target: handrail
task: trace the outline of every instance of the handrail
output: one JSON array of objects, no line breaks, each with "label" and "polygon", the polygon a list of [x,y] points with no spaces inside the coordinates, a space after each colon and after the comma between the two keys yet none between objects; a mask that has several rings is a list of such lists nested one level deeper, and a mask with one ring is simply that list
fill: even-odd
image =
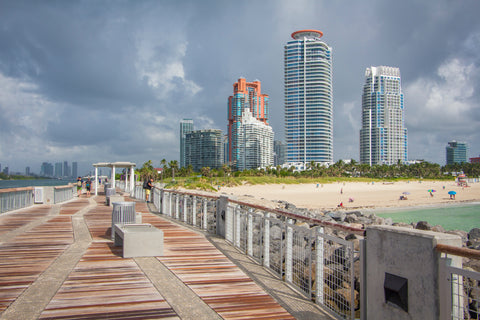
[{"label": "handrail", "polygon": [[[300,215],[277,209],[262,206],[236,200],[230,199],[229,197],[229,202],[235,203],[241,205],[248,206],[256,209],[273,213],[281,215],[295,219],[304,221],[323,226],[329,227],[337,230],[344,231],[364,236],[365,234],[365,229],[351,227],[331,222],[321,220]],[[195,196],[200,196],[213,199],[217,199],[220,197],[216,196],[199,194],[181,191],[169,189],[164,189],[165,191],[178,193],[186,195]]]},{"label": "handrail", "polygon": [[435,250],[442,253],[451,254],[463,257],[468,258],[479,260],[480,260],[480,250],[478,250],[466,248],[457,247],[443,244],[437,244]]},{"label": "handrail", "polygon": [[72,185],[64,185],[62,186],[54,186],[54,189],[60,189],[71,188],[74,186]]},{"label": "handrail", "polygon": [[310,222],[318,225],[331,227],[331,228],[343,231],[345,231],[364,236],[365,234],[365,229],[356,228],[335,223],[321,220],[300,215],[277,209],[270,208],[259,205],[252,204],[236,200],[230,199],[229,198],[229,202],[236,203],[240,205],[244,205],[247,206],[264,211],[270,212],[282,215],[299,220]]},{"label": "handrail", "polygon": [[32,190],[35,188],[31,187],[21,187],[17,188],[14,188],[0,189],[0,193],[7,193],[12,192],[25,191]]}]

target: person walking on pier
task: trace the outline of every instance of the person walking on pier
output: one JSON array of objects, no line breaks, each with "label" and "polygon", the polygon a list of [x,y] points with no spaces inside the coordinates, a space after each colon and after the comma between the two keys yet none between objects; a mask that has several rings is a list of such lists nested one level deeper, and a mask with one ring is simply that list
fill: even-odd
[{"label": "person walking on pier", "polygon": [[77,183],[76,181],[77,187],[77,196],[80,197],[82,190],[82,180],[80,176],[77,179]]},{"label": "person walking on pier", "polygon": [[85,184],[86,188],[87,197],[91,196],[90,195],[91,189],[91,182],[90,178],[88,178]]}]

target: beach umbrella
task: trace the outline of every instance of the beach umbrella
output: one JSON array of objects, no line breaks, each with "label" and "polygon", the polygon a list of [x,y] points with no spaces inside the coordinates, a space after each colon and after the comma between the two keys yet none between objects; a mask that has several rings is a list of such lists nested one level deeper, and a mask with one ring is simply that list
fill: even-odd
[{"label": "beach umbrella", "polygon": [[449,191],[448,194],[451,195],[455,195],[456,193],[456,191]]},{"label": "beach umbrella", "polygon": [[435,192],[437,191],[433,189],[429,189],[428,192]]},{"label": "beach umbrella", "polygon": [[409,195],[411,193],[409,192],[404,192],[401,194]]}]

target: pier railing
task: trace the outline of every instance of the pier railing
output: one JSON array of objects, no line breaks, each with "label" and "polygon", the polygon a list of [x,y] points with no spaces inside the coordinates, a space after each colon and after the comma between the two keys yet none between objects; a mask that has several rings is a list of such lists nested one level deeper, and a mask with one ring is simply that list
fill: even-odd
[{"label": "pier railing", "polygon": [[34,187],[27,187],[23,188],[18,188],[0,189],[0,214],[5,212],[14,210],[33,205],[34,191]]},{"label": "pier railing", "polygon": [[[364,235],[364,230],[303,217],[288,212],[237,201],[223,196],[215,196],[155,188],[151,192],[151,200],[160,213],[213,234],[223,236],[228,242],[260,264],[268,268],[281,279],[298,289],[308,300],[314,301],[339,319],[352,319],[359,318],[359,278],[355,279],[355,274],[359,274],[359,264],[354,262],[360,259],[360,252],[354,249],[354,244],[325,231],[325,229],[349,232]],[[142,186],[136,186],[134,194],[137,199],[145,199]]]},{"label": "pier railing", "polygon": [[73,198],[76,193],[76,187],[71,185],[66,185],[68,186],[60,186],[54,187],[54,203],[59,203],[70,200]]}]

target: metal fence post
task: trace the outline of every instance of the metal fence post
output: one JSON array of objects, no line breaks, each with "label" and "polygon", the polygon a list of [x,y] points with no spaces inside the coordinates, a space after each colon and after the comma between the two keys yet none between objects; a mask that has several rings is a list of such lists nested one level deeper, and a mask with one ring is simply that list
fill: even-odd
[{"label": "metal fence post", "polygon": [[187,217],[188,213],[187,202],[187,195],[184,195],[183,198],[184,201],[182,202],[184,203],[183,206],[183,220],[186,224],[188,220]]},{"label": "metal fence post", "polygon": [[175,194],[175,210],[174,217],[175,219],[179,219],[179,195],[177,194]]},{"label": "metal fence post", "polygon": [[192,225],[195,226],[196,226],[196,217],[197,201],[197,197],[195,196],[193,196],[192,203]]},{"label": "metal fence post", "polygon": [[234,233],[235,231],[234,238],[234,246],[240,248],[241,236],[241,217],[240,208],[237,206],[235,206],[234,211]]},{"label": "metal fence post", "polygon": [[287,221],[286,228],[286,244],[285,265],[285,281],[292,283],[293,279],[293,228],[291,227],[292,223],[292,219],[288,219]]},{"label": "metal fence post", "polygon": [[208,229],[208,217],[207,204],[207,200],[205,199],[203,199],[203,229],[206,230]]},{"label": "metal fence post", "polygon": [[270,219],[270,213],[265,211],[264,216],[264,227],[263,240],[264,244],[263,249],[263,265],[268,268],[270,267],[270,222],[269,217]]},{"label": "metal fence post", "polygon": [[253,256],[253,218],[252,213],[253,209],[249,209],[247,216],[247,255],[252,256]]},{"label": "metal fence post", "polygon": [[359,242],[360,260],[360,271],[359,269],[360,277],[360,319],[363,320],[367,320],[367,305],[366,300],[367,294],[366,271],[367,271],[366,266],[366,240],[361,238]]},{"label": "metal fence post", "polygon": [[315,299],[316,303],[323,305],[324,303],[324,244],[324,239],[321,235],[325,232],[323,227],[316,227],[315,238],[316,236],[316,245],[315,249],[316,259],[315,282],[316,286],[315,291],[316,298]]}]

